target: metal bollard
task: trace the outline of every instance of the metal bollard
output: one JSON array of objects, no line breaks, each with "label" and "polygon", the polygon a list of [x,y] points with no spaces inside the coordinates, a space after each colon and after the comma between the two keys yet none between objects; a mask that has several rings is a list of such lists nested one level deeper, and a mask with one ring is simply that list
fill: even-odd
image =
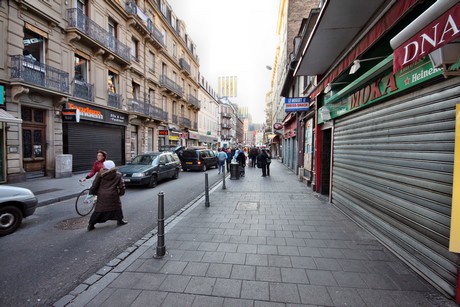
[{"label": "metal bollard", "polygon": [[205,173],[205,207],[210,207],[209,198],[209,192],[208,177],[208,173]]},{"label": "metal bollard", "polygon": [[157,235],[158,239],[157,242],[157,246],[155,258],[161,258],[165,255],[166,251],[164,233],[164,194],[162,190],[158,195],[158,231]]},{"label": "metal bollard", "polygon": [[223,184],[222,189],[225,190],[226,189],[225,178],[226,176],[225,171],[225,167],[224,165],[223,172]]}]

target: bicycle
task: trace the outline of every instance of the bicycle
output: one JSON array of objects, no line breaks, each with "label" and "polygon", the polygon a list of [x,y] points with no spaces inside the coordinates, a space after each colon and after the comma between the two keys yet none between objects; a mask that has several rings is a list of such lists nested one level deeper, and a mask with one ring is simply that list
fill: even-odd
[{"label": "bicycle", "polygon": [[[81,191],[76,200],[75,205],[76,212],[81,216],[85,216],[89,214],[93,211],[98,196],[89,194],[89,188],[87,188],[82,191]],[[80,181],[80,185],[84,186],[85,182],[86,181]]]}]

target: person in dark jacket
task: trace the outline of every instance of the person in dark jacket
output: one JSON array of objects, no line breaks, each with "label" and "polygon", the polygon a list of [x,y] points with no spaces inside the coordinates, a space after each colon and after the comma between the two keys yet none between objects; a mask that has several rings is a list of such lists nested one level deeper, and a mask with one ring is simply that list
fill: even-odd
[{"label": "person in dark jacket", "polygon": [[243,150],[240,150],[236,158],[236,160],[239,164],[240,170],[240,176],[243,177],[245,176],[246,157],[245,152]]},{"label": "person in dark jacket", "polygon": [[121,173],[118,172],[113,161],[107,159],[103,164],[103,168],[98,173],[89,191],[89,194],[97,195],[95,209],[90,218],[88,226],[88,231],[95,230],[95,223],[103,223],[109,220],[116,220],[118,226],[127,224],[123,215],[120,196],[124,195],[125,191],[125,185],[123,181]]},{"label": "person in dark jacket", "polygon": [[262,177],[266,177],[267,173],[266,166],[267,168],[267,160],[268,156],[265,150],[263,150],[258,154],[257,159],[257,167],[262,169]]}]

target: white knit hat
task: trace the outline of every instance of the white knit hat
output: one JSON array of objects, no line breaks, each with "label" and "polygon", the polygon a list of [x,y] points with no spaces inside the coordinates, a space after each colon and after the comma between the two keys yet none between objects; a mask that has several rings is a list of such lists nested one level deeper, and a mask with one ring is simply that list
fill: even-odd
[{"label": "white knit hat", "polygon": [[107,160],[103,162],[104,168],[108,169],[109,170],[115,167],[115,163],[111,160]]}]

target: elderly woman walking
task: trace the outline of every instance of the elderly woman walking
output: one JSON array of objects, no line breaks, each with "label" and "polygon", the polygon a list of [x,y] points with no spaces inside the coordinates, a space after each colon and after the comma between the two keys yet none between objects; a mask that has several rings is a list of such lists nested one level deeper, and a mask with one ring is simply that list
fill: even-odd
[{"label": "elderly woman walking", "polygon": [[261,151],[257,156],[257,167],[262,169],[262,177],[266,177],[267,175],[267,166],[268,158],[269,158],[265,150],[261,150]]},{"label": "elderly woman walking", "polygon": [[124,195],[125,191],[125,185],[123,181],[122,176],[117,170],[113,161],[107,160],[103,164],[103,168],[98,173],[90,189],[89,193],[97,196],[95,210],[91,216],[89,222],[87,229],[90,231],[95,230],[95,223],[103,223],[109,220],[116,220],[118,226],[127,224],[123,215],[120,196]]}]

